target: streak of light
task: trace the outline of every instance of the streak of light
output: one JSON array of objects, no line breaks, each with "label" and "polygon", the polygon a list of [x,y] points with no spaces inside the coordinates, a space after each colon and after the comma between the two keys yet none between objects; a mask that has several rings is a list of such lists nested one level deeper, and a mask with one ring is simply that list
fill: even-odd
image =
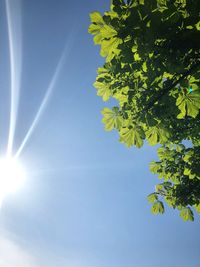
[{"label": "streak of light", "polygon": [[21,73],[21,54],[22,48],[21,41],[22,37],[21,26],[21,16],[20,1],[5,0],[6,12],[7,21],[8,29],[9,51],[10,55],[10,83],[11,89],[10,112],[10,121],[8,137],[7,152],[8,155],[11,155],[12,151],[13,143],[15,132],[19,100],[20,93]]},{"label": "streak of light", "polygon": [[41,103],[33,121],[22,142],[15,155],[15,157],[19,157],[19,156],[27,143],[33,132],[37,124],[49,101],[56,83],[63,66],[67,55],[69,53],[71,46],[71,44],[74,38],[70,35],[69,40],[69,42],[67,41],[66,45],[63,52],[57,65],[54,73],[47,89],[43,99]]}]

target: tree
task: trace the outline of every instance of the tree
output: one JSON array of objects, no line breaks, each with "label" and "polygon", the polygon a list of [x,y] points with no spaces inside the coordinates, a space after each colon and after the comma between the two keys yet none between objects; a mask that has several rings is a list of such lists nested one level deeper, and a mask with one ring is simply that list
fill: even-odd
[{"label": "tree", "polygon": [[[97,95],[102,97],[103,101],[107,101],[111,98],[117,99],[118,105],[111,108],[104,108],[102,112],[106,131],[116,129],[119,134],[119,140],[128,147],[135,146],[140,148],[146,139],[150,145],[160,144],[162,146],[157,150],[160,161],[150,163],[150,171],[157,174],[164,181],[155,187],[155,192],[149,195],[148,199],[152,204],[152,212],[155,214],[164,212],[164,207],[161,198],[171,207],[179,209],[183,220],[194,220],[193,210],[200,211],[200,88],[200,0],[112,0],[110,10],[101,15],[98,11],[90,13],[91,23],[88,30],[94,37],[94,43],[100,46],[100,55],[105,58],[105,64],[98,69],[98,74],[94,86],[97,90]],[[188,139],[187,146],[183,146],[184,141]]]}]

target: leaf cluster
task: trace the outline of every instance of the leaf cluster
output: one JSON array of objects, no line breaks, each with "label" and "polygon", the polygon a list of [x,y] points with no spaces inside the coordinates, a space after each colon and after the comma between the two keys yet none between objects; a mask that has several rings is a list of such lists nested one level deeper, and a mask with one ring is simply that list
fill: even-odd
[{"label": "leaf cluster", "polygon": [[[184,140],[191,140],[193,150],[200,152],[196,148],[200,146],[200,49],[200,1],[190,0],[113,0],[110,9],[102,15],[97,11],[90,13],[91,24],[88,32],[94,36],[94,43],[100,46],[100,53],[105,59],[105,64],[97,70],[97,76],[94,86],[97,90],[97,95],[102,97],[103,101],[108,101],[111,97],[118,101],[118,105],[111,108],[102,109],[103,121],[106,131],[117,130],[119,134],[119,141],[123,143],[128,147],[135,146],[140,148],[146,139],[150,145],[162,144],[161,150],[177,151],[168,148],[169,145],[181,145]],[[169,164],[167,174],[163,171],[159,174],[161,178],[170,180],[173,185],[176,173],[181,171],[182,166],[169,160],[167,164],[163,159],[156,165]],[[156,199],[155,206],[152,210],[156,213],[164,213],[164,208],[160,201]],[[184,174],[188,180],[192,181],[191,177]],[[182,207],[195,206],[189,203]],[[185,147],[180,153],[186,153]],[[177,200],[175,207],[179,207]],[[193,175],[194,168],[189,176]],[[195,176],[197,180],[197,185],[200,180]]]},{"label": "leaf cluster", "polygon": [[158,149],[158,154],[160,161],[156,162],[151,162],[150,169],[152,173],[158,174],[158,178],[162,179],[165,181],[155,186],[155,192],[148,196],[148,200],[154,205],[155,202],[157,202],[158,198],[164,199],[170,207],[180,209],[180,216],[185,220],[193,220],[194,218],[192,209],[200,212],[200,147],[187,148],[183,144],[179,145],[173,145],[163,146]]}]

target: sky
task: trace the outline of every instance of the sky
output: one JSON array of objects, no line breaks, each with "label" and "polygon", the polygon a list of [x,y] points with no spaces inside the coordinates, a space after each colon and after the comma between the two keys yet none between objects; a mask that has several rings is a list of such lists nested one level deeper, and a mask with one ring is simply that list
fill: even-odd
[{"label": "sky", "polygon": [[[200,259],[200,224],[198,216],[194,222],[183,222],[177,211],[166,208],[166,213],[162,216],[155,216],[150,213],[150,206],[147,201],[146,196],[153,191],[158,178],[150,173],[148,165],[151,161],[156,159],[156,149],[147,145],[140,149],[133,148],[128,149],[118,142],[117,132],[105,132],[102,122],[101,110],[113,103],[104,103],[101,98],[96,96],[96,91],[92,84],[95,80],[97,68],[103,64],[104,60],[99,54],[99,48],[93,45],[92,37],[87,32],[89,24],[89,13],[96,10],[103,12],[109,9],[110,1],[78,0],[74,1],[64,0],[35,0],[29,1],[21,0],[0,0],[0,155],[5,154],[9,137],[10,121],[10,89],[21,93],[14,95],[14,107],[16,118],[12,149],[14,154],[20,149],[19,158],[26,168],[27,174],[26,182],[19,191],[5,198],[0,211],[0,267],[125,267],[199,267]],[[13,44],[13,58],[11,69],[9,44],[10,36]],[[11,77],[14,81],[12,86]]]}]

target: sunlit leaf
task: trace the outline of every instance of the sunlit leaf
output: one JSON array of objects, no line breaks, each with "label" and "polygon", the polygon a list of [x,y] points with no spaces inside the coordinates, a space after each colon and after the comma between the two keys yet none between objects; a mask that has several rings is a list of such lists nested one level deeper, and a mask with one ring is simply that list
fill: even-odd
[{"label": "sunlit leaf", "polygon": [[196,205],[195,204],[195,208],[198,213],[200,213],[200,203]]},{"label": "sunlit leaf", "polygon": [[189,94],[183,95],[185,94],[180,94],[178,98],[177,99],[176,104],[181,112],[178,116],[178,118],[183,118],[187,115],[188,116],[190,116],[194,118],[198,115],[200,107],[200,92],[199,90],[195,90],[197,91],[192,92]]},{"label": "sunlit leaf", "polygon": [[103,101],[107,101],[110,97],[111,96],[111,92],[109,88],[109,85],[101,82],[100,82],[97,81],[93,84],[96,89],[97,87],[97,95],[102,97]]},{"label": "sunlit leaf", "polygon": [[194,221],[194,218],[192,210],[188,207],[185,208],[184,208],[180,211],[180,215],[183,220],[186,221]]},{"label": "sunlit leaf", "polygon": [[134,145],[139,148],[143,145],[143,142],[144,134],[141,128],[135,125],[134,125],[130,128],[122,128],[120,131],[120,142],[124,142],[127,147],[130,147]]},{"label": "sunlit leaf", "polygon": [[102,27],[100,31],[103,38],[108,38],[108,39],[113,37],[117,35],[117,31],[110,26],[106,25],[103,26],[105,27]]},{"label": "sunlit leaf", "polygon": [[159,164],[158,163],[153,161],[153,162],[150,163],[150,171],[153,173],[157,173],[157,172],[160,168]]},{"label": "sunlit leaf", "polygon": [[103,25],[104,23],[101,13],[97,11],[90,13],[90,19],[92,23],[95,23],[99,25]]},{"label": "sunlit leaf", "polygon": [[149,203],[153,203],[158,200],[158,196],[154,193],[150,194],[147,196],[147,198]]},{"label": "sunlit leaf", "polygon": [[120,129],[122,125],[123,121],[122,117],[119,114],[118,108],[113,108],[112,110],[108,108],[104,108],[102,111],[103,118],[102,121],[105,125],[105,130],[107,131],[111,131],[113,128]]},{"label": "sunlit leaf", "polygon": [[162,202],[161,201],[157,201],[155,202],[154,202],[151,208],[151,212],[156,215],[156,214],[160,214],[158,213],[163,214],[164,212],[164,207]]},{"label": "sunlit leaf", "polygon": [[169,131],[166,129],[161,125],[158,125],[150,128],[148,128],[150,129],[146,131],[146,137],[150,145],[156,145],[158,143],[164,144],[168,139],[170,135]]}]

